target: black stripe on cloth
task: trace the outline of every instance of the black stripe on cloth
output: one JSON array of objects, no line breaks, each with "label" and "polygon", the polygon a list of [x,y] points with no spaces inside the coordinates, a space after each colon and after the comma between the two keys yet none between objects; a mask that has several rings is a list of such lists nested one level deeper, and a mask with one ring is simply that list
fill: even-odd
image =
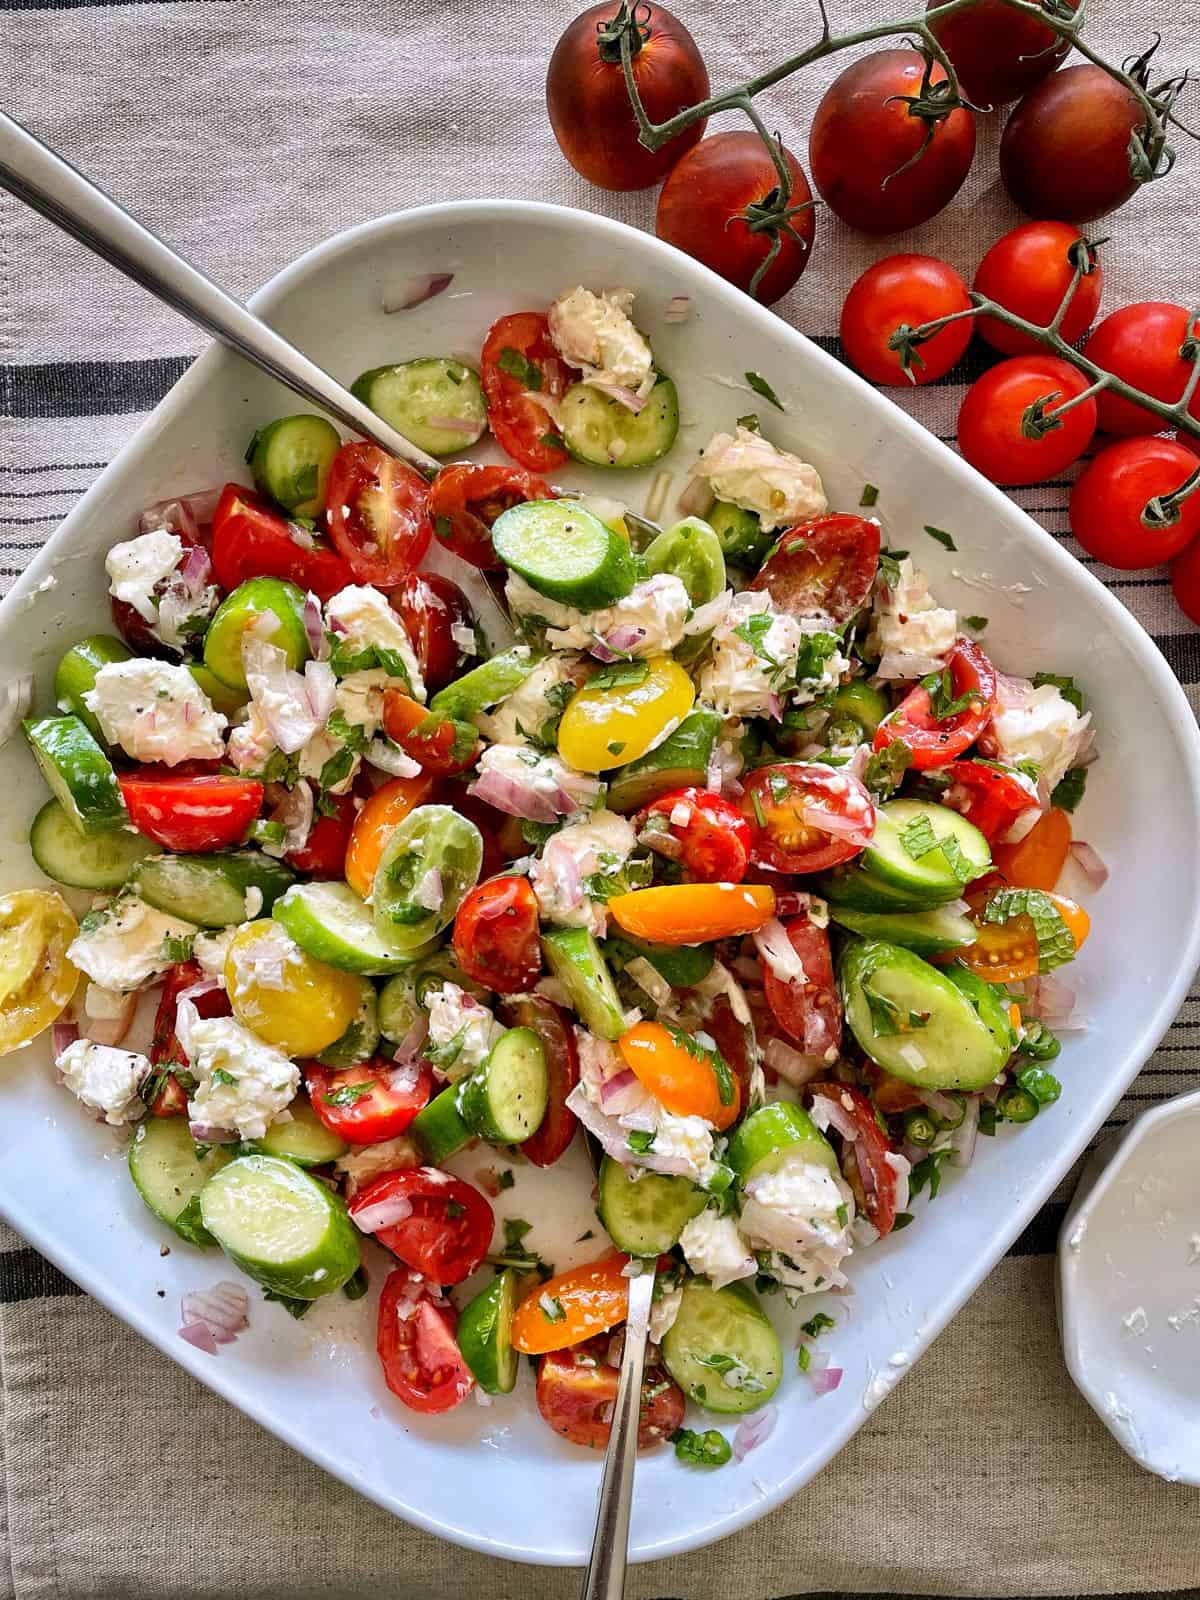
[{"label": "black stripe on cloth", "polygon": [[173,356],[130,361],[82,361],[0,366],[0,414],[23,419],[77,416],[116,415],[151,410],[193,361],[191,356]]},{"label": "black stripe on cloth", "polygon": [[83,1291],[34,1249],[28,1247],[0,1254],[0,1303],[11,1303],[37,1298],[81,1295]]},{"label": "black stripe on cloth", "polygon": [[[180,3],[180,0],[0,0],[0,12],[60,9],[97,8],[117,4],[145,4]],[[233,3],[233,0],[209,0],[209,3]]]}]

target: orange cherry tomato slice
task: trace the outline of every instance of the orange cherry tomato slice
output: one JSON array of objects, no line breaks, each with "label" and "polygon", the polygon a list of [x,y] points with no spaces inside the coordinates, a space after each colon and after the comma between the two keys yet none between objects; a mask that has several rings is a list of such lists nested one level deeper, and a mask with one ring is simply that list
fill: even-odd
[{"label": "orange cherry tomato slice", "polygon": [[535,1355],[571,1347],[624,1321],[628,1310],[628,1281],[621,1273],[630,1258],[614,1250],[597,1260],[566,1271],[533,1288],[519,1304],[513,1321],[512,1343],[519,1352]]},{"label": "orange cherry tomato slice", "polygon": [[671,1113],[678,1116],[697,1115],[721,1131],[730,1126],[739,1116],[741,1098],[739,1082],[728,1065],[698,1044],[693,1055],[662,1024],[644,1020],[621,1036],[617,1044],[625,1061],[645,1087]]},{"label": "orange cherry tomato slice", "polygon": [[[974,944],[957,952],[958,958],[977,976],[989,982],[1003,984],[1020,981],[1037,976],[1039,968],[1038,947],[1032,920],[1027,916],[1019,916],[1005,923],[995,924],[982,921],[982,909],[987,897],[971,895],[972,915],[979,927],[979,936]],[[1075,902],[1051,893],[1050,898],[1062,917],[1074,940],[1077,951],[1082,947],[1090,930],[1090,919],[1086,911]]]},{"label": "orange cherry tomato slice", "polygon": [[620,928],[636,937],[671,945],[695,944],[754,932],[775,914],[775,892],[770,886],[722,883],[664,885],[635,891],[610,898],[607,908]]},{"label": "orange cherry tomato slice", "polygon": [[426,802],[432,793],[435,780],[433,775],[424,774],[416,778],[395,778],[384,784],[370,796],[359,812],[352,828],[346,854],[345,873],[348,883],[362,898],[370,895],[376,868],[393,830],[412,810]]},{"label": "orange cherry tomato slice", "polygon": [[993,860],[997,869],[1012,886],[1051,891],[1057,883],[1066,861],[1072,836],[1069,814],[1058,808],[1050,808],[1024,838],[1013,844],[998,844],[993,847]]}]

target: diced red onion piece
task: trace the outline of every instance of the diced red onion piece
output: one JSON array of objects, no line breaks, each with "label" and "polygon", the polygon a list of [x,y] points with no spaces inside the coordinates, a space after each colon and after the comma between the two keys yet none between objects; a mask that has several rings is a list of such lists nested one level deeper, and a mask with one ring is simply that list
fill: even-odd
[{"label": "diced red onion piece", "polygon": [[228,1144],[238,1142],[240,1136],[237,1130],[223,1128],[213,1125],[189,1121],[189,1133],[195,1142],[207,1145]]},{"label": "diced red onion piece", "polygon": [[214,975],[209,975],[201,978],[180,992],[175,999],[177,1005],[185,1001],[192,1000],[220,989],[222,985],[218,977]]},{"label": "diced red onion piece", "polygon": [[438,272],[416,274],[395,288],[384,293],[381,303],[383,311],[388,314],[415,308],[445,291],[453,281],[454,273]]},{"label": "diced red onion piece", "polygon": [[807,977],[803,965],[783,925],[777,917],[773,917],[752,934],[755,947],[764,963],[781,982],[806,983]]},{"label": "diced red onion piece", "polygon": [[864,848],[870,845],[874,829],[866,827],[862,816],[842,815],[820,806],[805,805],[800,808],[801,819],[807,826],[827,833]]},{"label": "diced red onion piece", "polygon": [[764,1443],[774,1430],[778,1417],[778,1408],[773,1405],[767,1405],[743,1419],[735,1431],[732,1443],[733,1457],[739,1462]]},{"label": "diced red onion piece", "polygon": [[617,1117],[635,1109],[645,1101],[646,1093],[635,1073],[628,1068],[603,1082],[600,1091],[600,1107],[607,1116]]},{"label": "diced red onion piece", "polygon": [[54,1022],[51,1032],[53,1052],[56,1058],[78,1040],[80,1036],[78,1028],[72,1021],[59,1021]]},{"label": "diced red onion piece", "polygon": [[364,1233],[373,1234],[408,1220],[413,1214],[412,1201],[404,1194],[376,1201],[371,1205],[350,1209],[350,1215],[357,1228]]},{"label": "diced red onion piece", "polygon": [[506,814],[529,820],[546,823],[555,822],[559,814],[551,798],[528,784],[523,784],[504,773],[494,770],[488,770],[480,774],[468,788],[468,793],[493,806]]},{"label": "diced red onion piece", "polygon": [[767,708],[768,714],[772,720],[781,721],[783,716],[782,702],[778,694],[771,692],[768,697]]},{"label": "diced red onion piece", "polygon": [[268,820],[281,823],[286,830],[281,845],[263,845],[264,853],[281,857],[302,848],[307,841],[313,823],[314,807],[312,791],[308,781],[301,779],[292,790],[283,790],[268,813]]},{"label": "diced red onion piece", "polygon": [[215,1356],[220,1348],[210,1328],[204,1323],[196,1322],[182,1326],[178,1331],[182,1339],[207,1354]]},{"label": "diced red onion piece", "polygon": [[844,1369],[836,1367],[828,1366],[818,1373],[811,1370],[809,1374],[815,1394],[821,1396],[833,1392],[839,1387],[844,1375]]},{"label": "diced red onion piece", "polygon": [[646,403],[645,398],[629,388],[613,383],[588,378],[587,385],[616,401],[635,415],[640,412]]},{"label": "diced red onion piece", "polygon": [[212,565],[210,556],[204,546],[197,544],[188,548],[177,573],[192,598],[199,597],[212,577]]},{"label": "diced red onion piece", "polygon": [[693,515],[705,517],[714,503],[715,495],[707,479],[692,477],[678,498],[677,507],[684,516]]},{"label": "diced red onion piece", "polygon": [[320,723],[326,722],[336,707],[337,680],[328,661],[310,660],[305,664],[304,675],[305,694],[313,715]]},{"label": "diced red onion piece", "polygon": [[914,1090],[921,1102],[939,1118],[951,1124],[957,1116],[959,1108],[958,1103],[940,1091],[917,1087]]},{"label": "diced red onion piece", "polygon": [[1087,842],[1080,840],[1073,840],[1069,848],[1070,855],[1087,879],[1092,888],[1099,889],[1108,880],[1109,870],[1097,851]]},{"label": "diced red onion piece", "polygon": [[764,1064],[793,1086],[800,1087],[820,1076],[828,1067],[822,1056],[807,1055],[782,1039],[772,1038],[766,1044],[763,1055]]},{"label": "diced red onion piece", "polygon": [[819,1094],[814,1097],[811,1109],[812,1120],[822,1132],[832,1126],[846,1141],[854,1143],[860,1134],[852,1114],[845,1109],[838,1100],[829,1095]]},{"label": "diced red onion piece", "polygon": [[317,596],[310,591],[306,596],[302,616],[311,655],[315,660],[325,660],[329,653],[329,647],[323,622],[320,602]]},{"label": "diced red onion piece", "polygon": [[427,1013],[423,1012],[396,1047],[395,1058],[397,1062],[406,1062],[416,1058],[421,1050],[428,1035],[429,1021]]},{"label": "diced red onion piece", "polygon": [[137,1006],[137,991],[129,991],[118,996],[119,1003],[113,1015],[92,1016],[87,1010],[85,993],[83,1034],[95,1044],[112,1047],[119,1045],[125,1037],[132,1023]]},{"label": "diced red onion piece", "polygon": [[682,323],[688,320],[691,313],[692,305],[691,297],[685,295],[674,295],[671,299],[664,314],[664,321],[670,324]]},{"label": "diced red onion piece", "polygon": [[183,1295],[181,1302],[182,1335],[187,1338],[187,1330],[198,1326],[206,1329],[216,1344],[230,1343],[249,1326],[249,1300],[245,1289],[239,1284],[223,1280],[209,1289],[189,1291]]}]

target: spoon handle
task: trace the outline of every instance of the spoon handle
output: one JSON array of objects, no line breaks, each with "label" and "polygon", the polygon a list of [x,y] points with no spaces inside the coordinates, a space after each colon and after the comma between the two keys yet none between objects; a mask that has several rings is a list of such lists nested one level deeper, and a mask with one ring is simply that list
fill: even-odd
[{"label": "spoon handle", "polygon": [[627,1564],[631,1499],[636,1461],[645,1352],[655,1277],[654,1263],[648,1263],[640,1275],[631,1279],[623,1356],[610,1434],[605,1457],[592,1552],[581,1593],[581,1600],[623,1600]]},{"label": "spoon handle", "polygon": [[424,471],[436,471],[438,463],[386,423],[322,369],[200,271],[188,263],[121,206],[15,120],[0,111],[0,185],[207,332],[222,341],[288,387],[318,405],[349,428]]}]

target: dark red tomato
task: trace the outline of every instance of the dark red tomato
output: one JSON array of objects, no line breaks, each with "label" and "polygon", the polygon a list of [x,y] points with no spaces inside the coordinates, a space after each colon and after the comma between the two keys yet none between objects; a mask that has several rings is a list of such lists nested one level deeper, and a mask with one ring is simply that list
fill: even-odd
[{"label": "dark red tomato", "polygon": [[263,806],[264,788],[258,781],[217,775],[179,775],[169,768],[146,766],[118,776],[121,792],[133,827],[166,849],[191,853],[215,851],[240,843]]},{"label": "dark red tomato", "polygon": [[828,1062],[836,1058],[842,1039],[842,1010],[836,987],[829,937],[826,929],[815,926],[805,913],[787,921],[785,925],[789,941],[803,968],[804,978],[782,979],[764,957],[761,961],[766,1000],[779,1026],[803,1053],[817,1061]]},{"label": "dark red tomato", "polygon": [[427,690],[432,694],[458,676],[469,654],[454,637],[455,628],[473,630],[475,619],[470,603],[462,589],[450,579],[434,573],[411,573],[390,594],[391,604],[399,615],[412,644]]},{"label": "dark red tomato", "polygon": [[539,1129],[519,1147],[527,1160],[539,1168],[549,1167],[559,1160],[571,1144],[577,1124],[574,1114],[566,1106],[566,1100],[579,1081],[579,1066],[574,1031],[569,1016],[542,995],[524,995],[501,1002],[500,1014],[507,1027],[530,1027],[539,1035],[545,1055],[549,1079],[549,1096],[547,1110]]},{"label": "dark red tomato", "polygon": [[[176,1034],[177,1013],[180,995],[204,980],[205,973],[197,961],[188,961],[171,966],[166,976],[156,1009],[149,1058],[155,1067],[164,1066],[187,1068],[189,1063]],[[151,1106],[151,1114],[159,1117],[185,1115],[187,1111],[187,1095],[171,1072],[164,1078]],[[215,988],[190,997],[199,1016],[207,1018],[231,1015],[231,1007],[226,990]]]},{"label": "dark red tomato", "polygon": [[847,359],[863,375],[877,384],[900,386],[929,383],[945,375],[959,361],[971,338],[971,318],[948,325],[916,347],[907,372],[903,366],[900,351],[889,348],[889,340],[902,324],[910,328],[969,309],[970,301],[965,283],[953,268],[934,257],[905,253],[887,257],[868,268],[853,284],[841,312],[839,335]]},{"label": "dark red tomato", "polygon": [[366,1145],[386,1141],[403,1134],[431,1098],[433,1083],[431,1068],[426,1062],[397,1065],[379,1057],[343,1070],[331,1070],[314,1061],[306,1064],[304,1074],[310,1102],[320,1121],[333,1133],[352,1145]]},{"label": "dark red tomato", "polygon": [[[638,190],[657,183],[702,136],[706,122],[699,120],[656,152],[642,146],[622,72],[620,30],[611,26],[619,11],[611,0],[603,0],[580,14],[562,34],[551,58],[546,83],[547,112],[557,141],[568,162],[591,183],[610,190]],[[710,78],[690,31],[665,7],[642,0],[633,10],[636,27],[631,33],[632,67],[642,104],[651,122],[660,123],[708,96]]]},{"label": "dark red tomato", "polygon": [[[1096,316],[1103,289],[1103,274],[1093,250],[1074,224],[1053,221],[1032,221],[1017,226],[990,247],[977,269],[972,289],[1028,320],[1044,326],[1050,324],[1075,274],[1077,257],[1091,264],[1075,290],[1059,330],[1070,344],[1082,337]],[[1009,355],[1038,353],[1042,348],[1033,337],[992,317],[977,317],[974,324],[981,337],[995,349]]]},{"label": "dark red tomato", "polygon": [[[935,122],[929,145],[916,159],[928,134],[929,121],[913,112],[907,98],[920,96],[926,61],[915,49],[889,49],[868,55],[850,65],[832,83],[817,108],[810,133],[809,164],[815,186],[835,214],[851,226],[882,235],[921,224],[942,210],[962,185],[976,150],[973,113],[959,107]],[[931,79],[932,88],[945,81],[944,70],[935,62]]]},{"label": "dark red tomato", "polygon": [[369,442],[356,441],[343,445],[331,465],[327,494],[326,521],[331,539],[358,583],[388,588],[399,584],[422,560],[432,539],[428,483],[415,469]]},{"label": "dark red tomato", "polygon": [[[152,630],[150,623],[129,603],[110,595],[109,603],[114,625],[131,649],[137,654],[178,660],[180,652],[164,644]],[[169,530],[179,538],[185,553],[202,542],[184,526],[172,526]]]},{"label": "dark red tomato", "polygon": [[942,795],[942,803],[957,811],[982,832],[990,843],[1003,839],[1018,817],[1024,813],[1039,806],[1035,788],[1015,774],[978,760],[966,759],[951,762],[944,770],[951,783]]},{"label": "dark red tomato", "polygon": [[704,1026],[716,1043],[727,1064],[732,1068],[740,1086],[743,1104],[747,1104],[755,1062],[753,1051],[755,1040],[755,1029],[753,1023],[748,1027],[735,1016],[729,999],[723,994],[713,999]]},{"label": "dark red tomato", "polygon": [[898,1177],[887,1157],[896,1153],[892,1144],[877,1122],[871,1100],[860,1089],[834,1082],[822,1081],[810,1085],[811,1097],[823,1096],[836,1102],[843,1114],[852,1119],[855,1129],[855,1139],[851,1140],[842,1134],[842,1163],[848,1179],[869,1219],[882,1237],[891,1231],[897,1215]]},{"label": "dark red tomato", "polygon": [[435,1168],[421,1167],[383,1174],[353,1196],[348,1208],[353,1219],[377,1204],[407,1199],[412,1211],[405,1219],[374,1231],[377,1240],[411,1268],[438,1285],[449,1286],[467,1279],[479,1266],[490,1244],[494,1223],[491,1207],[479,1191],[463,1180]]},{"label": "dark red tomato", "polygon": [[821,615],[840,625],[860,610],[869,597],[878,568],[880,541],[879,525],[853,514],[832,514],[812,519],[782,534],[775,551],[749,586],[751,590],[767,590],[777,607],[798,617]]},{"label": "dark red tomato", "polygon": [[[779,252],[757,285],[756,298],[763,304],[773,304],[792,288],[809,262],[815,229],[811,189],[797,158],[784,148],[782,152],[792,181],[786,209],[805,206],[787,217],[782,214],[777,167],[757,133],[739,130],[719,133],[702,141],[673,168],[659,196],[655,226],[658,237],[684,251],[748,293],[753,277],[766,261],[774,238],[779,238]],[[761,226],[773,217],[775,227]]]},{"label": "dark red tomato", "polygon": [[1139,182],[1131,175],[1129,152],[1131,136],[1143,123],[1142,109],[1133,94],[1099,66],[1083,63],[1055,73],[1029,92],[1014,110],[1005,127],[999,150],[1000,173],[1006,190],[1017,206],[1029,216],[1081,223],[1104,216],[1124,203],[1136,190]]},{"label": "dark red tomato", "polygon": [[302,847],[287,854],[284,859],[293,869],[319,879],[341,879],[344,874],[346,849],[357,810],[354,795],[347,794],[338,796],[326,796],[326,803],[334,806],[334,815],[317,815]]},{"label": "dark red tomato", "polygon": [[383,725],[385,733],[428,773],[450,776],[463,772],[473,764],[478,746],[478,734],[473,724],[437,717],[424,705],[397,689],[387,689],[384,695]]},{"label": "dark red tomato", "polygon": [[[430,488],[430,509],[437,539],[460,558],[486,571],[504,571],[504,563],[496,556],[489,533],[498,516],[515,505],[556,498],[555,491],[540,478],[522,468],[461,462],[441,469]],[[543,425],[548,424],[546,412],[541,413]]]},{"label": "dark red tomato", "polygon": [[[653,826],[666,831],[678,843],[678,853],[671,851],[691,880],[709,882],[740,882],[748,868],[753,837],[751,826],[733,804],[702,788],[690,787],[665,794],[637,815],[635,826],[640,835],[652,818],[660,819]],[[674,816],[678,807],[679,820]]]},{"label": "dark red tomato", "polygon": [[553,421],[545,408],[529,397],[532,392],[553,402],[561,397],[574,379],[574,371],[563,362],[550,338],[547,319],[542,313],[530,312],[502,316],[490,329],[481,352],[480,371],[491,431],[505,453],[531,472],[547,472],[565,465],[569,458]]},{"label": "dark red tomato", "polygon": [[322,602],[355,581],[353,572],[339,554],[323,544],[311,549],[292,537],[287,520],[253,492],[236,483],[226,484],[214,513],[212,537],[212,560],[217,583],[230,592],[250,577],[269,576],[294,583],[304,591],[312,591]]},{"label": "dark red tomato", "polygon": [[875,828],[875,811],[866,790],[857,778],[824,765],[788,763],[759,768],[745,777],[741,809],[754,830],[753,862],[777,872],[807,873],[825,870],[850,859],[865,849]]},{"label": "dark red tomato", "polygon": [[[1172,403],[1181,398],[1193,365],[1183,352],[1190,348],[1190,315],[1182,306],[1160,302],[1140,302],[1111,313],[1097,326],[1084,347],[1084,355],[1106,371],[1159,400]],[[1097,399],[1098,426],[1102,431],[1124,435],[1156,433],[1168,426],[1164,420],[1142,406],[1102,391]],[[1200,393],[1189,403],[1189,414],[1200,419]]]},{"label": "dark red tomato", "polygon": [[1200,539],[1194,541],[1172,561],[1170,568],[1171,585],[1176,601],[1187,616],[1200,625]]},{"label": "dark red tomato", "polygon": [[[610,1336],[603,1335],[571,1348],[548,1353],[540,1358],[536,1387],[536,1401],[540,1414],[553,1430],[575,1444],[600,1451],[607,1447],[619,1378],[619,1370],[606,1362]],[[654,1364],[644,1372],[638,1431],[638,1450],[650,1449],[668,1439],[684,1422],[685,1396],[662,1367]]]},{"label": "dark red tomato", "polygon": [[1082,455],[1096,431],[1097,406],[1094,398],[1085,399],[1064,413],[1058,423],[1040,436],[1033,432],[1033,407],[1040,401],[1042,413],[1051,418],[1056,407],[1076,398],[1088,387],[1087,377],[1066,362],[1046,354],[1012,357],[987,370],[968,390],[960,408],[957,427],[959,447],[964,458],[993,483],[1010,486],[1039,483],[1056,477]]},{"label": "dark red tomato", "polygon": [[377,1348],[388,1389],[412,1410],[428,1414],[444,1412],[459,1404],[470,1392],[475,1382],[459,1349],[455,1335],[457,1314],[452,1304],[422,1283],[420,1276],[400,1266],[389,1274],[380,1296],[377,1327]]},{"label": "dark red tomato", "polygon": [[468,893],[456,913],[453,931],[453,948],[464,974],[500,994],[522,994],[535,987],[542,969],[538,903],[528,877],[512,875],[482,883]]},{"label": "dark red tomato", "polygon": [[[999,106],[1021,97],[1056,69],[1069,52],[1071,42],[1031,15],[1017,12],[1000,0],[974,0],[974,4],[932,23],[930,28],[954,64],[963,96],[982,108]],[[934,10],[943,0],[927,0],[927,10]],[[1069,0],[1075,10],[1079,0]]]},{"label": "dark red tomato", "polygon": [[1153,567],[1172,559],[1200,534],[1200,495],[1192,494],[1167,514],[1175,519],[1164,523],[1151,507],[1155,499],[1179,489],[1200,466],[1200,459],[1180,442],[1156,437],[1122,438],[1101,451],[1087,464],[1072,489],[1069,508],[1072,533],[1087,552],[1112,567],[1130,571]]},{"label": "dark red tomato", "polygon": [[950,704],[961,704],[962,708],[936,715],[929,690],[918,684],[878,726],[872,745],[877,752],[898,740],[908,746],[916,771],[940,767],[962,755],[978,737],[991,718],[995,706],[996,674],[991,662],[977,644],[960,637],[949,659]]}]

